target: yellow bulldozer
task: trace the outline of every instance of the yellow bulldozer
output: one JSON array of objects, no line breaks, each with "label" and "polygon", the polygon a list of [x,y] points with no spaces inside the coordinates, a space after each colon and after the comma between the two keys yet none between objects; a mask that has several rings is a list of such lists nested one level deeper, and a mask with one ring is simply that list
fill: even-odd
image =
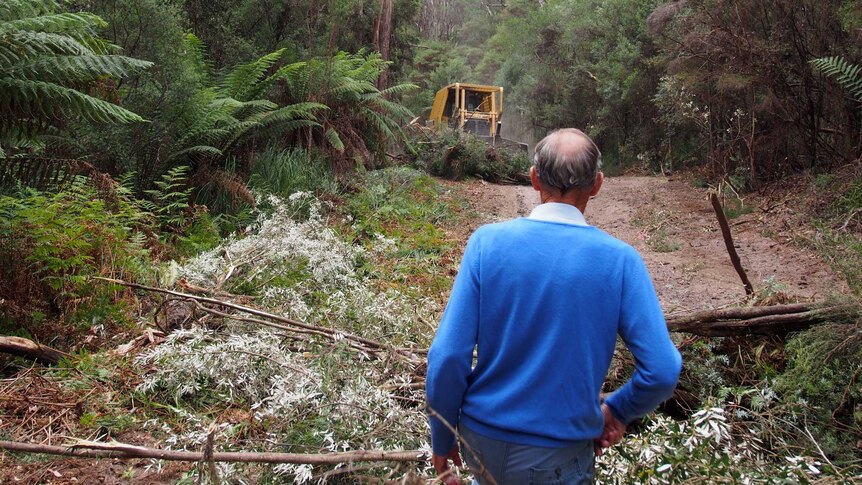
[{"label": "yellow bulldozer", "polygon": [[441,89],[436,93],[428,121],[428,124],[433,126],[441,124],[473,133],[477,136],[494,140],[499,136],[503,103],[503,87],[463,83],[453,83]]},{"label": "yellow bulldozer", "polygon": [[507,140],[501,137],[503,102],[503,87],[465,83],[452,83],[437,91],[430,113],[426,121],[427,126],[445,126],[471,133],[495,145],[500,144],[525,151],[529,148],[527,144]]}]

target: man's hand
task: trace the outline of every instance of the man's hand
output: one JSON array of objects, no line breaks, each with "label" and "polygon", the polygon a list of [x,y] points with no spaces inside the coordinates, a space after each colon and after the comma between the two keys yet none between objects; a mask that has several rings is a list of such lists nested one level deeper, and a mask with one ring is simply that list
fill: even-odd
[{"label": "man's hand", "polygon": [[442,455],[432,454],[432,463],[438,475],[438,477],[445,485],[461,485],[460,481],[454,472],[450,467],[449,462],[450,458],[456,467],[463,467],[457,442],[456,443],[446,456]]},{"label": "man's hand", "polygon": [[602,433],[595,441],[595,452],[597,456],[601,456],[604,448],[607,448],[620,442],[626,430],[626,425],[615,418],[607,405],[603,403],[601,407],[604,420],[604,428]]}]

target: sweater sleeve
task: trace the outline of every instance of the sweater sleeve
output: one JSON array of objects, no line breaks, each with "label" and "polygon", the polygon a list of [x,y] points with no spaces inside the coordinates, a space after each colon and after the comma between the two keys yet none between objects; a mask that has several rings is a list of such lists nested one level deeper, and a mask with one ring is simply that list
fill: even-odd
[{"label": "sweater sleeve", "polygon": [[627,424],[635,419],[652,411],[662,402],[671,396],[676,385],[681,370],[682,362],[680,354],[670,339],[663,313],[651,280],[641,257],[632,249],[633,254],[627,258],[624,271],[619,328],[619,334],[635,359],[635,371],[630,380],[608,398],[606,402],[616,417],[622,422]]},{"label": "sweater sleeve", "polygon": [[433,453],[445,456],[451,449],[455,442],[454,434],[440,421],[442,417],[453,429],[458,426],[461,405],[467,386],[467,379],[471,371],[473,352],[477,340],[479,315],[478,244],[474,235],[468,242],[458,275],[455,280],[447,306],[428,354],[428,367],[426,381],[426,392],[428,405],[431,411],[430,423]]}]

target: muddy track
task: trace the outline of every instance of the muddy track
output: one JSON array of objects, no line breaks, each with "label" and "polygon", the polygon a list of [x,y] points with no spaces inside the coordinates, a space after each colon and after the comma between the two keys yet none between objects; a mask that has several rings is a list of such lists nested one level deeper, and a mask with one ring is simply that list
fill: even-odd
[{"label": "muddy track", "polygon": [[[663,177],[608,177],[601,192],[586,208],[587,221],[634,246],[643,256],[652,276],[664,310],[670,314],[725,307],[745,300],[744,289],[730,261],[712,208],[707,198],[707,192],[681,180],[669,180]],[[753,211],[730,221],[736,247],[750,280],[760,291],[779,290],[795,300],[818,300],[846,290],[846,283],[833,274],[825,262],[817,255],[794,244],[787,231],[775,227],[776,222],[756,206],[750,205]],[[467,183],[466,193],[479,213],[479,223],[492,222],[527,215],[538,202],[538,195],[531,187],[515,186],[500,186],[476,181]]]}]

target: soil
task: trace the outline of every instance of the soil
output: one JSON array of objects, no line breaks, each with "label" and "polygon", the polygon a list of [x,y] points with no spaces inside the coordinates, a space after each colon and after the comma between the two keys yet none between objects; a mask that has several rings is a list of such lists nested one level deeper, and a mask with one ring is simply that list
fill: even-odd
[{"label": "soil", "polygon": [[[607,178],[598,196],[589,202],[585,214],[589,223],[630,244],[643,256],[666,314],[686,313],[697,310],[715,309],[737,304],[746,299],[745,289],[731,263],[706,189],[698,188],[682,178],[624,176]],[[774,201],[751,196],[742,203],[751,212],[729,220],[736,248],[750,281],[763,298],[778,291],[782,301],[812,301],[848,291],[846,283],[832,272],[820,256],[795,242],[805,237],[803,229],[794,225],[793,218],[776,217]],[[528,186],[495,185],[480,181],[466,182],[465,193],[479,214],[475,225],[527,215],[539,203],[538,193]]]}]

